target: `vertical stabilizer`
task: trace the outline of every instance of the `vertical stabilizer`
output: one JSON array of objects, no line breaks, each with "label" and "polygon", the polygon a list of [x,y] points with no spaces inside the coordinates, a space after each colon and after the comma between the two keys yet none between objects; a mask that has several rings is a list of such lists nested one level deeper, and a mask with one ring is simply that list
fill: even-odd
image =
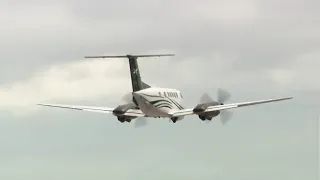
[{"label": "vertical stabilizer", "polygon": [[133,92],[140,91],[138,90],[144,89],[143,86],[141,79],[139,67],[137,62],[137,58],[136,56],[132,56],[128,55],[130,70],[131,80],[132,84],[132,88]]},{"label": "vertical stabilizer", "polygon": [[137,61],[138,57],[155,57],[170,56],[174,56],[174,54],[152,54],[150,55],[129,55],[111,56],[87,56],[84,58],[128,58],[129,60],[130,72],[132,87],[132,91],[135,92],[140,90],[145,89],[150,87],[151,86],[141,81],[140,71],[138,65]]},{"label": "vertical stabilizer", "polygon": [[[155,57],[170,56],[174,56],[174,54],[152,54],[150,55],[129,55],[111,56],[87,56],[84,58],[128,58],[129,60],[130,73],[132,86],[132,91],[135,92],[143,89],[150,88],[150,85],[146,84],[147,83],[142,82],[140,74],[140,72],[137,61],[138,57]],[[133,102],[137,105],[134,98],[133,97]]]}]

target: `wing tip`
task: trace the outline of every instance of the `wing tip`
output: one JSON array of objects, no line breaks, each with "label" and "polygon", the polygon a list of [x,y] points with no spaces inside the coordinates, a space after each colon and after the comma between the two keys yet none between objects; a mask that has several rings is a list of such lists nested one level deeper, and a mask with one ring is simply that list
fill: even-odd
[{"label": "wing tip", "polygon": [[42,103],[38,103],[34,105],[41,106],[54,106],[56,104],[46,104]]},{"label": "wing tip", "polygon": [[289,100],[295,98],[293,97],[284,97],[286,98],[281,98],[279,99],[285,100]]}]

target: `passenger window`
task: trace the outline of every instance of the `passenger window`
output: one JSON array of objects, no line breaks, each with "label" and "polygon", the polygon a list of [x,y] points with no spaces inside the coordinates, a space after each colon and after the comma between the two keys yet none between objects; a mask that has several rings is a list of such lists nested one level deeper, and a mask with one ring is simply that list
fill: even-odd
[{"label": "passenger window", "polygon": [[159,96],[161,96],[161,92],[159,92]]},{"label": "passenger window", "polygon": [[182,93],[180,93],[181,98],[183,98]]}]

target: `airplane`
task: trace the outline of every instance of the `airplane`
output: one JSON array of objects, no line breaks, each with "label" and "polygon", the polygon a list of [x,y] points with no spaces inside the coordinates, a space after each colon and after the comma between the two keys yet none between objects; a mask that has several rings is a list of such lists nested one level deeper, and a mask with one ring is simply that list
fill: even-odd
[{"label": "airplane", "polygon": [[198,104],[192,108],[186,108],[183,103],[184,99],[182,92],[177,89],[172,88],[152,87],[141,80],[140,72],[137,60],[138,58],[153,57],[174,56],[174,54],[150,54],[148,55],[131,55],[109,56],[87,56],[84,58],[128,58],[129,60],[132,88],[132,92],[124,96],[123,99],[128,103],[122,104],[115,108],[109,107],[85,106],[77,105],[55,104],[50,104],[40,103],[36,105],[52,107],[63,108],[93,112],[111,114],[117,117],[121,123],[130,122],[134,119],[157,118],[163,118],[168,119],[174,123],[183,119],[187,116],[196,115],[203,121],[210,121],[215,117],[219,115],[221,116],[221,120],[223,124],[227,123],[230,119],[230,111],[228,114],[228,110],[243,107],[292,99],[294,97],[286,97],[252,101],[235,103],[224,103],[230,96],[230,94],[222,89],[218,89],[218,101],[213,100],[207,93],[203,94]]}]

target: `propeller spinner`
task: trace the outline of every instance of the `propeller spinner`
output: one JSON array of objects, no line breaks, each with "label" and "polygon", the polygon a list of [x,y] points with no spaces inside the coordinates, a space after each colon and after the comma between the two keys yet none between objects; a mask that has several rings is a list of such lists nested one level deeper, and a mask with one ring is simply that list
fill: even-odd
[{"label": "propeller spinner", "polygon": [[[203,111],[209,106],[216,105],[224,105],[225,102],[229,100],[231,96],[230,93],[223,89],[219,88],[217,92],[217,102],[216,102],[212,99],[208,93],[204,93],[200,98],[199,104],[194,108],[194,112],[202,113],[200,112]],[[216,115],[220,114],[220,119],[222,123],[222,124],[226,124],[231,118],[233,114],[232,111],[228,110],[222,110],[215,114]]]}]

